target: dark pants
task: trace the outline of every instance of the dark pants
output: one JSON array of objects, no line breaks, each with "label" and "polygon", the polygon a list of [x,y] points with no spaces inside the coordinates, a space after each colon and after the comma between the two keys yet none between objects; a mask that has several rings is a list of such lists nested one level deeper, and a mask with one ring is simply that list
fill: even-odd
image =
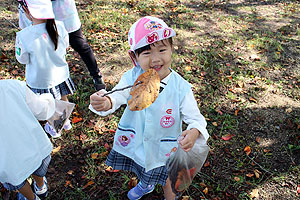
[{"label": "dark pants", "polygon": [[92,49],[89,45],[86,40],[83,36],[81,28],[80,29],[74,32],[69,33],[69,42],[72,48],[77,52],[78,52],[82,59],[86,65],[88,69],[91,76],[94,77],[98,76],[99,72],[99,69],[98,69],[96,60]]}]

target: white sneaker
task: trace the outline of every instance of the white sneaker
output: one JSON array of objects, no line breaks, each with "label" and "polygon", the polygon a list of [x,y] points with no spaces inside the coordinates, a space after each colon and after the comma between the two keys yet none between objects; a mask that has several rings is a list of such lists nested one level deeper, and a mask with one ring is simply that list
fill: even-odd
[{"label": "white sneaker", "polygon": [[49,134],[54,138],[56,138],[61,136],[61,134],[56,132],[56,130],[47,122],[44,127],[45,131]]},{"label": "white sneaker", "polygon": [[65,130],[70,130],[72,127],[71,123],[69,119],[67,119],[63,127]]}]

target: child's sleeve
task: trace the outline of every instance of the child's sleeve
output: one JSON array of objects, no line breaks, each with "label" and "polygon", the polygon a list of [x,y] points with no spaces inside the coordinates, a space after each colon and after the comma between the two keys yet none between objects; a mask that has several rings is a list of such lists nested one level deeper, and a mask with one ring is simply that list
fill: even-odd
[{"label": "child's sleeve", "polygon": [[[110,97],[112,105],[112,107],[110,110],[106,111],[97,111],[91,106],[93,105],[89,105],[89,109],[93,112],[101,116],[106,116],[112,113],[118,109],[121,105],[126,104],[127,104],[127,101],[130,95],[129,93],[130,89],[131,88],[115,92],[107,96],[109,96]],[[122,77],[118,84],[112,89],[114,90],[119,89],[128,86],[128,84],[125,78]]]},{"label": "child's sleeve", "polygon": [[23,44],[22,45],[22,40],[21,42],[19,35],[18,37],[18,33],[17,33],[15,45],[15,55],[17,60],[22,64],[28,64],[29,62],[29,53],[27,52],[26,51]]},{"label": "child's sleeve", "polygon": [[207,123],[204,117],[200,112],[196,101],[193,93],[191,89],[184,98],[180,106],[181,113],[183,117],[183,121],[187,124],[188,124],[187,130],[194,128],[198,129],[201,133],[201,137],[206,141],[208,140],[209,136],[207,129],[206,130]]},{"label": "child's sleeve", "polygon": [[51,93],[46,93],[39,95],[38,95],[34,93],[27,87],[26,88],[26,102],[29,107],[34,115],[38,120],[46,120],[50,118],[54,114],[55,110],[55,101]]}]

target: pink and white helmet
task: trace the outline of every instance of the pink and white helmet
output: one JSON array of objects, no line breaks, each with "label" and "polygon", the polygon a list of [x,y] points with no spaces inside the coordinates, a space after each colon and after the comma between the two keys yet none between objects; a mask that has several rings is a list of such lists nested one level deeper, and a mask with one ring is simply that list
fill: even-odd
[{"label": "pink and white helmet", "polygon": [[130,29],[128,35],[128,41],[130,46],[130,50],[133,51],[140,48],[158,41],[172,37],[176,35],[175,31],[171,28],[162,20],[158,18],[150,16],[145,16],[133,24]]}]

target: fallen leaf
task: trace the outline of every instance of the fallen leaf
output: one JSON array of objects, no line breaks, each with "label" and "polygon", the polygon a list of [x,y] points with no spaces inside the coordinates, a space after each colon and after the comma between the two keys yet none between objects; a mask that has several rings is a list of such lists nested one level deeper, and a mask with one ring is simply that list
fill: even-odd
[{"label": "fallen leaf", "polygon": [[238,182],[241,180],[239,177],[234,177],[234,180]]},{"label": "fallen leaf", "polygon": [[297,190],[298,194],[300,194],[300,185],[298,185]]},{"label": "fallen leaf", "polygon": [[240,109],[235,110],[235,116],[239,115],[238,114],[239,110]]},{"label": "fallen leaf", "polygon": [[73,123],[77,123],[83,120],[82,119],[81,117],[73,117],[72,122]]},{"label": "fallen leaf", "polygon": [[221,137],[222,140],[227,141],[231,139],[234,135],[230,134],[228,134],[226,135]]},{"label": "fallen leaf", "polygon": [[105,170],[105,171],[110,172],[119,172],[121,170],[112,170],[114,169],[110,166],[108,166]]},{"label": "fallen leaf", "polygon": [[157,72],[153,69],[149,69],[138,77],[130,91],[131,98],[128,102],[129,108],[132,111],[139,111],[144,109],[148,107],[155,101],[159,94],[160,82],[160,78]]},{"label": "fallen leaf", "polygon": [[214,126],[218,126],[217,122],[212,122],[213,127]]},{"label": "fallen leaf", "polygon": [[92,159],[96,159],[98,157],[98,153],[92,153],[91,156]]},{"label": "fallen leaf", "polygon": [[248,156],[251,152],[251,147],[250,146],[246,146],[244,149],[244,150]]},{"label": "fallen leaf", "polygon": [[208,161],[207,160],[203,166],[206,167],[210,166],[210,162]]},{"label": "fallen leaf", "polygon": [[66,181],[64,186],[66,187],[70,186],[69,187],[73,188],[72,183],[71,185],[71,181],[67,180]]},{"label": "fallen leaf", "polygon": [[71,175],[75,172],[73,170],[69,170],[67,173],[67,174]]},{"label": "fallen leaf", "polygon": [[138,182],[138,179],[135,177],[134,177],[130,179],[128,183],[128,188],[130,189],[136,186]]},{"label": "fallen leaf", "polygon": [[255,175],[251,173],[247,173],[246,176],[251,178],[252,177]]},{"label": "fallen leaf", "polygon": [[255,168],[254,173],[257,179],[258,177],[259,179],[261,172],[258,170],[256,169]]},{"label": "fallen leaf", "polygon": [[203,191],[204,194],[207,194],[208,192],[208,188],[206,187]]},{"label": "fallen leaf", "polygon": [[190,196],[182,196],[182,200],[190,200]]},{"label": "fallen leaf", "polygon": [[191,70],[191,66],[186,66],[185,69],[186,71],[190,71]]},{"label": "fallen leaf", "polygon": [[93,184],[95,183],[91,180],[92,181],[88,181],[88,183],[81,188],[84,189]]},{"label": "fallen leaf", "polygon": [[252,97],[251,98],[250,96],[249,101],[256,103],[257,103],[257,100]]},{"label": "fallen leaf", "polygon": [[251,193],[250,192],[250,197],[253,198],[258,198],[259,196],[259,190],[257,189],[253,189]]},{"label": "fallen leaf", "polygon": [[54,154],[60,151],[61,147],[62,146],[59,146],[55,148],[52,150],[53,155]]}]

